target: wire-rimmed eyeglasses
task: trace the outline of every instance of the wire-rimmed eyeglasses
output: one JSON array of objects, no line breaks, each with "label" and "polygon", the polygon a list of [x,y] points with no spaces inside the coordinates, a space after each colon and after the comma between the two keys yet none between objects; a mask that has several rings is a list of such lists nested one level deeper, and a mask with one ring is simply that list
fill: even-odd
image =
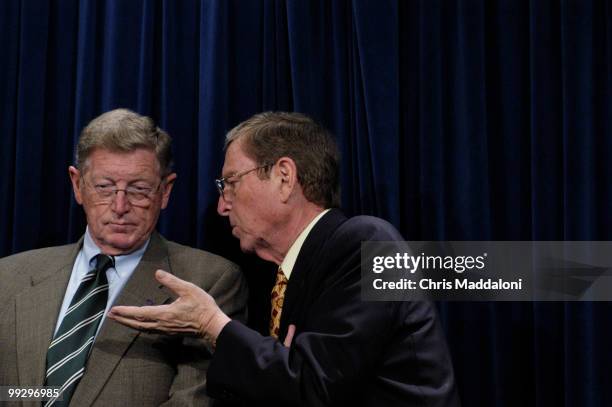
[{"label": "wire-rimmed eyeglasses", "polygon": [[155,188],[149,187],[130,185],[123,189],[117,187],[117,185],[111,183],[107,184],[102,183],[93,185],[83,179],[86,186],[92,189],[96,197],[96,202],[107,204],[113,202],[117,195],[117,193],[121,191],[125,193],[126,198],[131,205],[138,206],[147,206],[152,200],[155,194],[160,190],[163,180]]},{"label": "wire-rimmed eyeglasses", "polygon": [[274,165],[270,163],[259,166],[240,172],[223,177],[215,180],[215,184],[219,193],[226,201],[230,200],[233,196],[233,184],[239,180],[243,176],[251,172]]}]

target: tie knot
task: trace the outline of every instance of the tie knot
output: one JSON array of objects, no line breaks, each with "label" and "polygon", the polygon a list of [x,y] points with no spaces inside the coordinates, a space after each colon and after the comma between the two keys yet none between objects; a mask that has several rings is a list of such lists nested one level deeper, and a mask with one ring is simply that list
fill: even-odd
[{"label": "tie knot", "polygon": [[276,278],[275,285],[280,285],[287,284],[288,282],[288,280],[283,271],[281,267],[279,267],[277,273]]},{"label": "tie knot", "polygon": [[97,273],[104,272],[111,267],[114,267],[114,257],[103,254],[98,254],[96,257],[96,264],[95,269]]}]

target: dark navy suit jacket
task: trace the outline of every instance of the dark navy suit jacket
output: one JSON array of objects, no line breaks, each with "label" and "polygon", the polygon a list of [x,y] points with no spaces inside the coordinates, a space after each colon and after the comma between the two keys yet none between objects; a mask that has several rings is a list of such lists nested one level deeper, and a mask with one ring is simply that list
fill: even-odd
[{"label": "dark navy suit jacket", "polygon": [[360,249],[362,241],[397,241],[403,239],[392,225],[378,218],[363,216],[348,219],[338,210],[332,210],[320,219],[308,236],[299,254],[287,287],[282,313],[279,338],[284,338],[290,323],[297,327],[292,346],[287,348],[271,337],[265,337],[233,320],[221,332],[208,373],[208,391],[211,396],[227,401],[265,402],[269,405],[350,406],[459,406],[449,353],[433,305],[429,302],[365,302],[361,300],[360,272]]}]

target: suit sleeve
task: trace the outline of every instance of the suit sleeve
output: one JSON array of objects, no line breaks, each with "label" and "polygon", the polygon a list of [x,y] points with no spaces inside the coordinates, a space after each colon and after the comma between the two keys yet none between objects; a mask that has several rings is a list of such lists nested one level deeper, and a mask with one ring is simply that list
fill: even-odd
[{"label": "suit sleeve", "polygon": [[[319,281],[311,288],[316,294],[314,300],[305,306],[306,317],[300,319],[292,345],[288,349],[272,337],[265,337],[237,322],[230,322],[222,331],[217,341],[217,347],[208,373],[209,391],[213,397],[230,400],[235,397],[260,401],[273,401],[275,405],[304,405],[313,406],[358,404],[363,405],[455,405],[440,403],[445,393],[452,392],[453,381],[448,382],[447,377],[452,376],[444,342],[441,336],[432,304],[425,302],[365,302],[361,300],[359,242],[367,240],[398,240],[397,233],[385,234],[386,225],[381,229],[375,226],[367,230],[347,228],[335,234],[320,257],[320,264],[309,278]],[[383,397],[396,398],[384,401]]]},{"label": "suit sleeve", "polygon": [[19,384],[19,380],[17,366],[17,344],[16,329],[17,325],[16,316],[16,302],[15,298],[18,292],[30,286],[30,277],[28,270],[19,266],[20,262],[15,260],[19,256],[10,256],[0,260],[0,304],[3,304],[0,308],[0,386],[15,386]]},{"label": "suit sleeve", "polygon": [[308,326],[299,326],[290,349],[283,346],[281,342],[271,337],[265,337],[238,322],[232,321],[222,331],[217,341],[217,346],[208,375],[209,389],[215,390],[215,382],[220,383],[218,394],[212,393],[213,397],[224,399],[235,394],[250,400],[274,400],[274,405],[305,405],[309,406],[342,405],[352,398],[350,393],[363,377],[364,373],[372,370],[381,347],[382,338],[388,336],[390,327],[387,322],[392,309],[374,304],[374,308],[365,306],[359,299],[360,292],[358,281],[345,281],[339,279],[334,287],[329,287],[308,312],[317,318],[310,319]]}]

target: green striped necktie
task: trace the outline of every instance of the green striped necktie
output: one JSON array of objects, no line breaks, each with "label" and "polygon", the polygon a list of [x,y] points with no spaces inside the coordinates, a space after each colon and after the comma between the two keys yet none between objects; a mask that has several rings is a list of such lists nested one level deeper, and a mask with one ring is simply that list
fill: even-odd
[{"label": "green striped necktie", "polygon": [[63,400],[52,399],[42,404],[46,407],[51,406],[68,406],[74,391],[85,371],[85,366],[99,325],[103,318],[108,298],[108,283],[105,270],[114,266],[114,258],[99,253],[96,257],[96,268],[84,276],[65,314],[61,324],[50,345],[47,353],[45,386],[58,386]]}]

